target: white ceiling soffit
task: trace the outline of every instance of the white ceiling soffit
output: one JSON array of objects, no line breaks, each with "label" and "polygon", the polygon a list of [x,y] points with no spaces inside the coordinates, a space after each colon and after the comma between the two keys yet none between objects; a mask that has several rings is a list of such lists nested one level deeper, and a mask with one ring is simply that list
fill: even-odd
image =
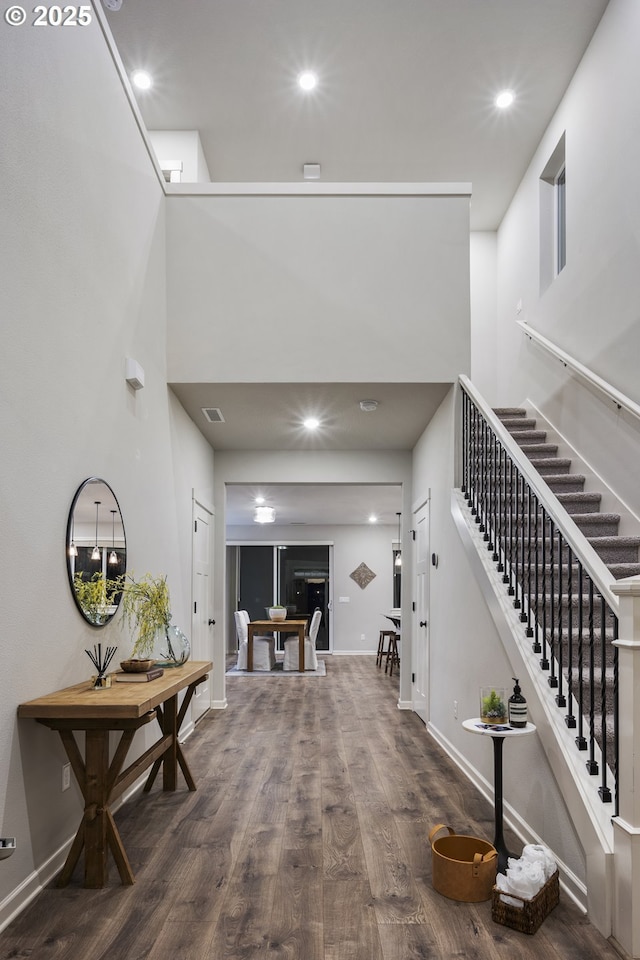
[{"label": "white ceiling soffit", "polygon": [[[377,525],[391,525],[397,530],[397,512],[402,510],[402,489],[400,485],[322,484],[227,484],[226,489],[226,526],[249,525],[259,531],[259,525],[253,523],[256,496],[264,497],[267,505],[274,507],[276,515],[275,524],[264,529],[278,528],[277,539],[283,539],[280,528],[287,527],[286,539],[295,540],[303,537],[307,527],[317,525],[369,525],[371,514],[377,518]],[[228,532],[233,541],[233,531]]]},{"label": "white ceiling soffit", "polygon": [[[321,183],[472,182],[471,229],[496,229],[606,7],[607,0],[388,0],[261,0],[191,0],[187,5],[170,0],[124,0],[119,11],[105,13],[127,74],[144,67],[153,77],[153,88],[135,94],[144,122],[149,130],[198,130],[212,181],[223,182],[303,182],[303,164],[321,164]],[[317,72],[318,86],[305,95],[295,81],[305,68]],[[499,112],[493,100],[502,88],[512,88],[516,98],[512,108]]]},{"label": "white ceiling soffit", "polygon": [[[412,450],[417,441],[450,388],[451,384],[415,383],[258,383],[194,384],[174,383],[170,386],[195,424],[215,450],[392,450]],[[224,422],[212,422],[202,411],[213,408],[222,411]],[[304,429],[303,422],[306,417],[316,417],[320,422],[318,429],[312,432]],[[361,410],[360,401],[372,399],[379,403],[371,413]]]}]

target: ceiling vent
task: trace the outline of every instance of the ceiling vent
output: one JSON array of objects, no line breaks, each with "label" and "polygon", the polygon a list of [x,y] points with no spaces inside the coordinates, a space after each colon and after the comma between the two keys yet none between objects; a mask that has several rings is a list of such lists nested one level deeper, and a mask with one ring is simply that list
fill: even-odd
[{"label": "ceiling vent", "polygon": [[207,420],[211,423],[218,423],[225,422],[225,419],[221,412],[220,408],[201,408],[204,415]]}]

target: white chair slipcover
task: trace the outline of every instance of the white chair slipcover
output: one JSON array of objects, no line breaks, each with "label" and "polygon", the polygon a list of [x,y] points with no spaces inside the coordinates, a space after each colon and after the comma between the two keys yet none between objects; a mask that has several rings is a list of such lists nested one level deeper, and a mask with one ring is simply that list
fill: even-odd
[{"label": "white chair slipcover", "polygon": [[[317,670],[316,640],[322,616],[321,609],[316,609],[312,617],[309,629],[309,633],[304,642],[304,652],[305,670]],[[284,640],[284,659],[283,670],[288,671],[299,671],[299,641],[297,636],[292,636]]]},{"label": "white chair slipcover", "polygon": [[[276,663],[275,650],[275,639],[271,636],[254,636],[253,643],[253,671],[271,671]],[[245,610],[237,610],[234,614],[238,644],[238,651],[237,670],[247,670],[248,633],[249,613]]]}]

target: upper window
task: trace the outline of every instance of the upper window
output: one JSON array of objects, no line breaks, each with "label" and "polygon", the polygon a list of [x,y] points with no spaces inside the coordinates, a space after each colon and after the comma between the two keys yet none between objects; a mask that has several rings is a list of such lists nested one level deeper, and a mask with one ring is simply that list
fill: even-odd
[{"label": "upper window", "polygon": [[566,266],[566,175],[565,152],[565,135],[563,134],[541,174],[539,183],[540,189],[540,288],[543,293]]}]

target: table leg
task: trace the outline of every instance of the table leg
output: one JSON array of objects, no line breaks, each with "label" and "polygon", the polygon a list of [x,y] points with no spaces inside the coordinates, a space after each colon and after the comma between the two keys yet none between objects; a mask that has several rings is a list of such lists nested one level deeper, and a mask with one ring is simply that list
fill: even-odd
[{"label": "table leg", "polygon": [[305,647],[304,643],[305,635],[305,629],[304,624],[302,627],[298,627],[299,649],[299,670],[304,673],[305,669]]},{"label": "table leg", "polygon": [[108,842],[107,835],[108,809],[107,783],[109,764],[109,730],[85,730],[85,795],[84,834],[85,856],[84,885],[88,888],[99,888],[105,886],[108,874],[107,865]]},{"label": "table leg", "polygon": [[494,846],[498,852],[498,872],[505,873],[508,858],[514,856],[507,849],[503,834],[503,765],[502,758],[504,737],[493,737],[494,761],[494,793],[495,827]]},{"label": "table leg", "polygon": [[163,733],[171,735],[173,739],[169,748],[163,756],[163,790],[175,791],[177,787],[178,750],[177,727],[177,694],[164,702],[162,714],[162,725]]},{"label": "table leg", "polygon": [[253,648],[254,630],[250,623],[247,629],[247,672],[253,672]]}]

